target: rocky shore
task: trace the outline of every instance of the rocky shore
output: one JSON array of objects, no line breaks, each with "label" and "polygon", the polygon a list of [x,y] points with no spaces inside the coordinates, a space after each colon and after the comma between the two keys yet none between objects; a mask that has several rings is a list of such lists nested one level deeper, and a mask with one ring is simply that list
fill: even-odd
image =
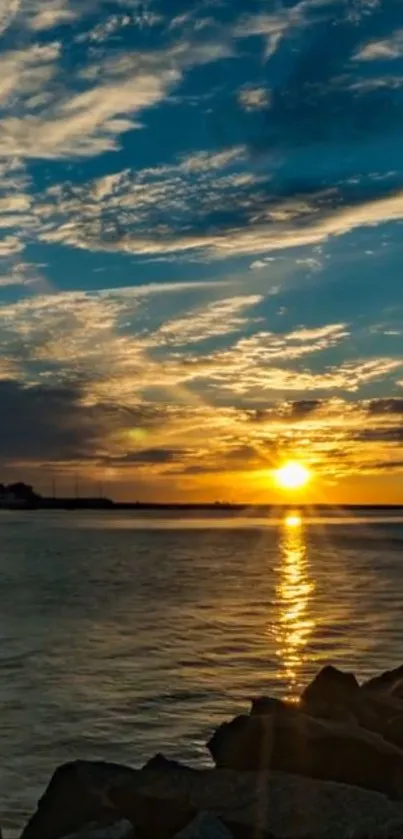
[{"label": "rocky shore", "polygon": [[332,839],[403,838],[403,666],[360,685],[354,675],[329,666],[321,671],[303,692],[297,705],[270,696],[253,699],[248,712],[222,724],[206,744],[216,765],[212,769],[196,770],[158,755],[140,769],[109,763],[80,760],[66,764],[57,769],[20,839],[196,839]]}]

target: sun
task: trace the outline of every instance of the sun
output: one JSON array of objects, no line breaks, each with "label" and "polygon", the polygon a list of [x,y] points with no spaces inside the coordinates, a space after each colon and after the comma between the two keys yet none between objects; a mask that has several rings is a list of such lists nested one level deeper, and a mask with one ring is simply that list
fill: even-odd
[{"label": "sun", "polygon": [[295,490],[303,488],[311,479],[311,473],[304,465],[296,461],[289,461],[285,463],[274,472],[274,477],[277,484],[280,488],[287,490]]}]

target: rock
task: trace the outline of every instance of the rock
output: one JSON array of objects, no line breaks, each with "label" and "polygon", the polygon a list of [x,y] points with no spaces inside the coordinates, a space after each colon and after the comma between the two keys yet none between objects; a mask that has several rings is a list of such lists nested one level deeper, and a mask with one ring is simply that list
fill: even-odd
[{"label": "rock", "polygon": [[300,706],[305,713],[318,718],[352,725],[356,724],[373,732],[383,735],[385,725],[392,716],[396,716],[399,712],[403,715],[403,704],[396,698],[383,693],[373,692],[367,689],[360,688],[356,679],[352,674],[342,672],[330,666],[323,669],[307,687],[302,694]]},{"label": "rock", "polygon": [[354,675],[350,673],[346,673],[330,665],[325,667],[318,673],[310,684],[305,689],[301,697],[302,702],[319,702],[331,705],[337,705],[344,706],[354,697],[358,696],[360,691],[360,687]]},{"label": "rock", "polygon": [[297,714],[276,714],[260,716],[241,716],[219,727],[207,745],[217,766],[242,771],[277,770],[315,778],[351,784],[378,791],[395,798],[403,797],[403,751],[377,735],[358,727],[315,719],[301,713]]},{"label": "rock", "polygon": [[[169,802],[182,802],[182,807],[190,808],[195,814],[206,811],[218,817],[236,839],[290,839],[353,839],[379,838],[389,822],[394,822],[396,832],[400,824],[403,830],[403,803],[390,801],[383,795],[356,787],[276,772],[239,772],[223,769],[208,769],[191,772],[139,772],[134,780],[126,785],[126,793],[131,783],[133,792],[151,802],[154,809],[159,809],[162,820]],[[146,839],[155,839],[151,831]],[[138,827],[134,824],[136,837]]]},{"label": "rock", "polygon": [[403,701],[403,677],[401,678],[396,680],[391,691],[389,692],[391,693],[393,697],[397,697],[397,699],[402,699]]},{"label": "rock", "polygon": [[317,718],[350,724],[358,724],[370,730],[378,731],[376,713],[366,704],[365,699],[361,693],[359,684],[353,674],[344,672],[330,665],[323,668],[315,677],[302,693],[300,707],[306,713]]},{"label": "rock", "polygon": [[228,828],[213,814],[208,812],[201,812],[177,835],[176,839],[233,839],[232,835]]},{"label": "rock", "polygon": [[367,707],[371,708],[374,718],[366,726],[372,730],[376,731],[387,740],[403,748],[403,741],[399,734],[399,729],[403,730],[403,703],[395,697],[386,693],[381,693],[366,691],[362,691]]},{"label": "rock", "polygon": [[95,822],[100,826],[109,826],[117,820],[116,812],[108,797],[109,787],[121,783],[136,774],[135,770],[113,763],[82,761],[74,761],[63,765],[56,770],[43,796],[38,803],[37,810],[24,829],[21,839],[59,839],[76,832],[90,823]]},{"label": "rock", "polygon": [[298,707],[289,702],[284,701],[277,698],[269,697],[251,698],[251,708],[250,715],[261,715],[277,713],[291,713],[297,711]]},{"label": "rock", "polygon": [[399,747],[403,749],[403,716],[397,716],[392,718],[386,722],[383,728],[383,735],[385,739]]},{"label": "rock", "polygon": [[359,719],[359,715],[347,707],[339,704],[334,704],[327,702],[321,702],[313,700],[309,700],[301,703],[301,709],[309,715],[320,719],[349,724],[356,725],[360,724]]},{"label": "rock", "polygon": [[366,690],[396,694],[394,695],[403,697],[403,665],[398,667],[389,671],[386,671],[378,676],[369,680],[362,685],[362,689]]},{"label": "rock", "polygon": [[158,753],[143,766],[143,770],[160,771],[174,772],[181,771],[187,771],[191,772],[195,770],[175,760],[166,758],[162,753]]},{"label": "rock", "polygon": [[[170,839],[185,828],[195,817],[198,812],[190,807],[186,799],[179,794],[175,794],[169,799],[163,800],[158,795],[146,794],[129,784],[112,790],[110,794],[117,812],[129,820],[133,826],[136,839]],[[163,770],[162,776],[172,777],[170,773]],[[146,773],[155,777],[158,773]]]},{"label": "rock", "polygon": [[121,820],[107,826],[101,826],[97,824],[91,824],[77,833],[69,835],[66,839],[132,839],[134,834],[133,825],[127,820]]}]

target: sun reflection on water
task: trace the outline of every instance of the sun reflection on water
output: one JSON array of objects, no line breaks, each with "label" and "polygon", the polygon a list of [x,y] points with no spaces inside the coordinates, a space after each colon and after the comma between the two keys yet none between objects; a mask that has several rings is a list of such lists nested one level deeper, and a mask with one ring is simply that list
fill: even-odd
[{"label": "sun reflection on water", "polygon": [[284,520],[284,527],[287,528],[301,527],[302,521],[301,517],[298,513],[294,513],[286,516]]},{"label": "sun reflection on water", "polygon": [[291,512],[285,517],[281,526],[280,549],[280,563],[277,569],[276,599],[274,620],[270,623],[269,631],[276,641],[276,652],[281,664],[279,676],[284,682],[290,697],[296,697],[300,684],[301,669],[305,660],[307,643],[314,626],[309,607],[314,584],[310,577],[307,545],[304,530],[304,523],[301,515],[297,512]]}]

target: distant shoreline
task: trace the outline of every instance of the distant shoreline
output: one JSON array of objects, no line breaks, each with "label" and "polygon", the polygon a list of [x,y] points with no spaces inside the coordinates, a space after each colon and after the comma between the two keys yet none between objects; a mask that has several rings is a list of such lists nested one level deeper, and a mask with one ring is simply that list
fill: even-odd
[{"label": "distant shoreline", "polygon": [[41,498],[30,503],[17,503],[6,505],[1,505],[0,509],[17,511],[28,510],[54,511],[59,510],[113,511],[200,512],[229,513],[238,513],[255,511],[257,513],[282,512],[293,509],[315,513],[315,511],[349,512],[354,511],[403,511],[403,504],[388,505],[382,504],[351,504],[347,505],[325,504],[310,505],[296,502],[284,504],[248,504],[226,503],[196,503],[142,502],[115,502],[109,499],[97,498]]}]

